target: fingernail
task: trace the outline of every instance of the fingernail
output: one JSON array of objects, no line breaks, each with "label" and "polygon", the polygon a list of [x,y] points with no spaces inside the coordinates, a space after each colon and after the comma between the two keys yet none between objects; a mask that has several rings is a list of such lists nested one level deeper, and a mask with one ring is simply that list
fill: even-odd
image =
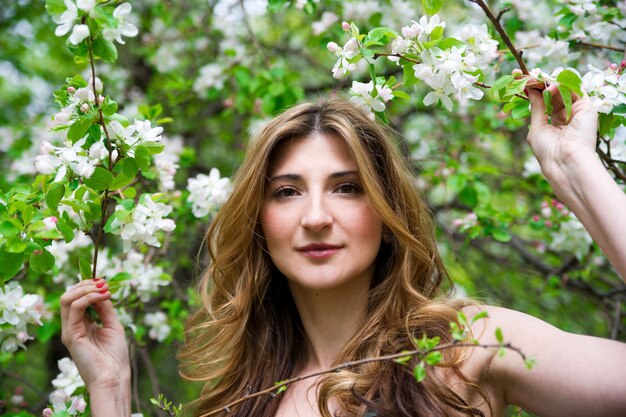
[{"label": "fingernail", "polygon": [[105,290],[103,291],[98,292],[101,294],[105,294],[109,291]]},{"label": "fingernail", "polygon": [[529,97],[529,90],[525,88],[523,89],[525,90],[523,90],[527,97],[528,95]]},{"label": "fingernail", "polygon": [[97,288],[101,288],[106,284],[103,282],[96,284],[96,285]]},{"label": "fingernail", "polygon": [[96,277],[92,279],[95,283],[96,282],[100,280],[100,278]]}]

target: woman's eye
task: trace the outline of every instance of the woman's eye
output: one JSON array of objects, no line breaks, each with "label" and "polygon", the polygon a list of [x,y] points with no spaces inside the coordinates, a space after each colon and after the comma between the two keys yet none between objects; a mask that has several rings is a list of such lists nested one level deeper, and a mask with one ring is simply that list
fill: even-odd
[{"label": "woman's eye", "polygon": [[281,199],[293,197],[297,195],[297,191],[293,188],[289,187],[280,187],[274,192],[274,196],[279,199]]},{"label": "woman's eye", "polygon": [[355,184],[351,183],[343,183],[345,184],[341,184],[337,187],[336,192],[343,194],[353,194],[361,192],[361,188]]}]

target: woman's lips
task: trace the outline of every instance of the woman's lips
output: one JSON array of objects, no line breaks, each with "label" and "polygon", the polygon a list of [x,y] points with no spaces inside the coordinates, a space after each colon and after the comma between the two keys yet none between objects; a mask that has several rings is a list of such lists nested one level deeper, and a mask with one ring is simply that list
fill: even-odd
[{"label": "woman's lips", "polygon": [[322,259],[330,257],[339,251],[342,247],[341,245],[321,244],[309,244],[309,245],[298,247],[297,250],[304,256],[315,259]]}]

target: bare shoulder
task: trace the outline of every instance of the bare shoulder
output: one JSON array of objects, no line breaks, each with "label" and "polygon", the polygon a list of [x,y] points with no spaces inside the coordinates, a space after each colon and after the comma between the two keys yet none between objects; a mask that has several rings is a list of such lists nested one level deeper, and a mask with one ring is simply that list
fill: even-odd
[{"label": "bare shoulder", "polygon": [[534,358],[536,364],[532,370],[528,370],[521,355],[509,349],[503,357],[498,357],[497,348],[474,348],[470,354],[465,370],[474,376],[480,376],[481,383],[488,391],[496,404],[522,406],[542,416],[626,416],[626,386],[623,382],[626,375],[626,344],[607,339],[565,332],[531,315],[504,308],[484,305],[466,307],[463,311],[469,320],[481,311],[488,312],[488,318],[472,323],[473,335],[481,345],[499,345],[495,330],[499,329],[504,343],[509,344],[525,355]]}]

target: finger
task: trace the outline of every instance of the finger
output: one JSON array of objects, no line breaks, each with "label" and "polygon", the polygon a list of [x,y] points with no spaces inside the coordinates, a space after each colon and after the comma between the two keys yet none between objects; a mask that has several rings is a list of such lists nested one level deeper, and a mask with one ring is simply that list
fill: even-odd
[{"label": "finger", "polygon": [[531,129],[535,129],[540,128],[548,124],[548,118],[545,112],[545,105],[541,94],[535,90],[530,89],[532,90],[528,90],[528,95],[531,106]]},{"label": "finger", "polygon": [[83,280],[67,290],[60,298],[61,310],[61,315],[62,321],[67,320],[69,313],[71,304],[77,299],[91,292],[98,292],[104,290],[108,290],[108,286],[105,280],[99,279],[90,280]]},{"label": "finger", "polygon": [[71,303],[67,320],[63,327],[62,340],[65,345],[71,344],[73,337],[80,336],[85,332],[85,312],[87,308],[97,302],[106,300],[111,294],[107,291],[103,291],[101,292],[92,292],[77,299]]},{"label": "finger", "polygon": [[106,301],[96,302],[93,306],[101,321],[103,326],[106,328],[117,329],[123,329],[121,324],[110,300],[104,300]]}]

